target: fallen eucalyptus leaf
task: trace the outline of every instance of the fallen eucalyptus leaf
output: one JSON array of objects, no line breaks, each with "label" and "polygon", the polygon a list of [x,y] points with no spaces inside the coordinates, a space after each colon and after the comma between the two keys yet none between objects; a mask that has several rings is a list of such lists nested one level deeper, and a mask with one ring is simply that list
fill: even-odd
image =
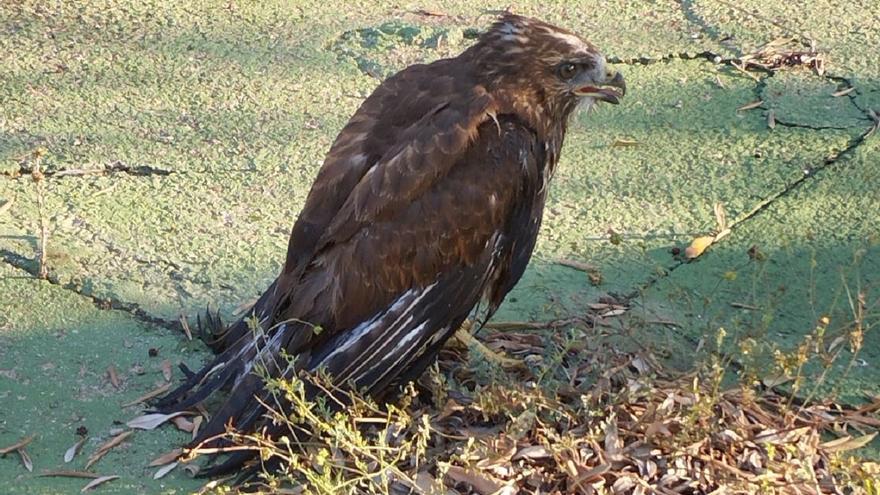
[{"label": "fallen eucalyptus leaf", "polygon": [[181,416],[177,416],[172,419],[172,421],[179,430],[189,433],[193,431],[194,427],[194,423],[188,419]]},{"label": "fallen eucalyptus leaf", "polygon": [[111,364],[107,369],[107,374],[110,382],[116,389],[120,389],[120,381],[115,366]]},{"label": "fallen eucalyptus leaf", "polygon": [[67,450],[64,455],[64,462],[67,463],[71,462],[74,458],[81,450],[88,437],[83,437]]},{"label": "fallen eucalyptus leaf", "polygon": [[165,465],[158,470],[156,472],[153,476],[154,481],[162,478],[175,468],[180,463],[176,461]]},{"label": "fallen eucalyptus leaf", "polygon": [[147,430],[152,430],[171,419],[184,414],[184,412],[177,412],[170,414],[166,414],[154,413],[143,415],[127,422],[126,425],[131,428]]},{"label": "fallen eucalyptus leaf", "polygon": [[81,489],[81,493],[91,490],[98,486],[102,484],[119,478],[119,476],[115,475],[109,476],[102,476],[93,480]]},{"label": "fallen eucalyptus leaf", "polygon": [[838,439],[822,443],[820,446],[824,449],[830,452],[840,452],[858,449],[871,442],[879,433],[875,432],[870,434],[859,437],[853,438],[849,436],[842,437]]},{"label": "fallen eucalyptus leaf", "polygon": [[180,448],[176,448],[158,457],[152,461],[147,466],[152,467],[160,466],[168,464],[177,460],[184,451]]},{"label": "fallen eucalyptus leaf", "polygon": [[22,447],[16,450],[20,458],[23,465],[27,471],[32,472],[33,470],[33,465],[32,460],[30,456],[24,447]]},{"label": "fallen eucalyptus leaf", "polygon": [[639,144],[637,140],[623,139],[619,138],[615,139],[611,146],[614,147],[629,147],[636,146]]},{"label": "fallen eucalyptus leaf", "polygon": [[39,477],[68,477],[81,478],[92,479],[99,478],[100,475],[84,471],[68,470],[54,470],[50,471],[44,471],[43,473],[36,475]]},{"label": "fallen eucalyptus leaf", "polygon": [[512,458],[513,461],[525,458],[530,459],[542,459],[552,457],[552,453],[547,450],[544,446],[536,445],[532,445],[523,448],[516,452],[516,453]]},{"label": "fallen eucalyptus leaf", "polygon": [[471,469],[467,469],[457,466],[449,466],[445,475],[455,483],[465,483],[471,486],[474,491],[482,495],[488,495],[496,493],[502,489],[503,485],[495,479]]},{"label": "fallen eucalyptus leaf", "polygon": [[199,430],[202,424],[204,417],[200,415],[194,418],[193,422],[192,439],[195,440],[195,439],[198,435]]},{"label": "fallen eucalyptus leaf", "polygon": [[166,382],[170,382],[172,378],[172,366],[170,360],[166,359],[161,362],[160,366],[161,368],[162,374]]},{"label": "fallen eucalyptus leaf", "polygon": [[715,238],[714,236],[703,236],[694,239],[690,245],[690,246],[685,249],[685,256],[689,259],[693,259],[698,257],[714,242]]},{"label": "fallen eucalyptus leaf", "polygon": [[122,407],[127,407],[141,403],[163,394],[171,389],[172,383],[166,383],[162,385],[138,398],[133,401],[123,404]]},{"label": "fallen eucalyptus leaf", "polygon": [[4,448],[0,448],[0,455],[4,455],[17,450],[27,445],[32,442],[36,435],[31,435],[27,437],[14,444]]},{"label": "fallen eucalyptus leaf", "polygon": [[744,105],[738,108],[737,109],[738,113],[740,111],[745,111],[753,109],[760,107],[764,103],[763,100],[757,100]]},{"label": "fallen eucalyptus leaf", "polygon": [[92,465],[103,457],[109,451],[121,443],[133,433],[132,429],[121,433],[115,436],[100,446],[98,448],[90,457],[85,467],[86,470]]},{"label": "fallen eucalyptus leaf", "polygon": [[842,89],[831,94],[832,97],[839,97],[847,95],[856,89],[854,88],[856,87],[850,87],[848,88]]}]

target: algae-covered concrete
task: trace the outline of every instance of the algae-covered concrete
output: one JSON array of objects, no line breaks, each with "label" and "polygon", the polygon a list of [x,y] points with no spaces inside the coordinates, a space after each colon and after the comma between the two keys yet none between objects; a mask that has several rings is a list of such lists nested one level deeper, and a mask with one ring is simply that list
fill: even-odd
[{"label": "algae-covered concrete", "polygon": [[[213,304],[226,314],[259,294],[281,265],[289,231],[327,148],[344,122],[382,78],[409,64],[457,54],[492,20],[494,6],[468,0],[406,4],[395,2],[151,2],[6,2],[0,9],[0,202],[0,448],[35,433],[29,451],[36,471],[83,467],[89,454],[138,409],[120,407],[163,381],[159,365],[165,359],[198,365],[208,355],[205,347],[185,339],[174,322]],[[690,366],[713,346],[720,327],[728,333],[723,349],[743,361],[795,348],[824,315],[831,316],[826,345],[843,336],[844,350],[815,392],[855,402],[880,393],[880,339],[876,331],[880,268],[880,162],[877,136],[868,134],[880,109],[879,10],[877,2],[745,2],[620,2],[525,2],[514,10],[567,26],[601,46],[626,76],[630,92],[619,107],[604,106],[572,122],[533,264],[496,319],[544,320],[584,313],[586,305],[610,293],[633,306],[618,324],[679,366]],[[178,470],[156,481],[148,460],[180,443],[186,435],[166,428],[136,435],[94,465],[95,472],[122,476],[100,488],[107,493],[186,493],[198,484]],[[824,59],[823,70],[802,66],[744,73],[733,64],[768,41],[808,51],[811,43]],[[0,459],[0,479],[11,493],[69,493],[83,486],[86,480],[34,477],[13,454]],[[722,203],[732,230],[698,259],[686,263],[681,254],[692,239],[717,229],[714,206]],[[41,213],[48,228],[48,281],[36,280]],[[68,466],[62,459],[81,425],[91,433],[82,453]],[[847,350],[856,315],[866,331],[858,357]],[[558,263],[563,258],[592,264],[592,276]],[[121,377],[119,389],[106,376],[111,364]],[[37,166],[46,177],[38,186],[30,175]],[[867,308],[858,316],[859,293]]]}]

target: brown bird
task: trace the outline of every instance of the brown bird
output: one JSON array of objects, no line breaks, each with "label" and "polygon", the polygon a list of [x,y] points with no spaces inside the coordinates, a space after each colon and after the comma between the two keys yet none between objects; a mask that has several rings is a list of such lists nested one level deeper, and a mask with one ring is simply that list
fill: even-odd
[{"label": "brown bird", "polygon": [[[624,77],[610,68],[597,48],[568,31],[534,19],[505,14],[476,43],[456,57],[408,67],[386,80],[368,97],[340,133],[326,157],[291,233],[286,261],[280,274],[249,313],[261,327],[254,333],[246,317],[229,327],[220,344],[222,352],[196,374],[187,370],[188,380],[157,403],[161,411],[172,412],[192,407],[223,387],[231,391],[192,446],[223,432],[227,423],[244,432],[279,429],[263,416],[270,396],[255,368],[273,377],[291,377],[300,371],[324,370],[337,386],[367,391],[376,397],[421,374],[469,315],[484,323],[491,316],[522,275],[531,256],[541,222],[549,182],[557,166],[569,119],[576,108],[600,101],[616,104],[625,91]],[[252,454],[241,451],[206,473],[214,474],[240,467]],[[285,362],[282,351],[296,358]]]}]

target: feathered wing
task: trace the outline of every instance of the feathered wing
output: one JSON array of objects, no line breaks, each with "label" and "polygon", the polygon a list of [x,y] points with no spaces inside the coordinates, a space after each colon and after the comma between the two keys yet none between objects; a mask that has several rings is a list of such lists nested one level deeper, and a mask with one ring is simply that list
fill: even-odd
[{"label": "feathered wing", "polygon": [[[253,367],[261,366],[272,376],[290,377],[298,370],[325,370],[338,385],[353,385],[379,395],[392,381],[417,375],[483,297],[487,297],[493,310],[521,274],[508,268],[510,261],[531,255],[534,210],[542,206],[543,148],[532,131],[513,118],[493,115],[492,98],[478,88],[465,91],[450,86],[446,94],[465,94],[467,98],[439,98],[415,94],[410,118],[380,115],[381,109],[398,90],[413,84],[405,71],[382,85],[348,124],[332,148],[293,231],[285,268],[253,310],[263,329],[256,339],[241,321],[231,328],[226,349],[212,362],[158,404],[165,411],[180,410],[201,401],[221,387],[232,388],[229,396],[193,444],[222,432],[227,421],[246,432],[265,426],[264,409],[254,396],[266,402],[269,397]],[[212,472],[238,467],[249,455],[241,453]],[[431,76],[428,66],[416,66],[414,76]],[[282,350],[298,358],[290,365],[280,357]],[[439,78],[438,87],[459,82]]]}]

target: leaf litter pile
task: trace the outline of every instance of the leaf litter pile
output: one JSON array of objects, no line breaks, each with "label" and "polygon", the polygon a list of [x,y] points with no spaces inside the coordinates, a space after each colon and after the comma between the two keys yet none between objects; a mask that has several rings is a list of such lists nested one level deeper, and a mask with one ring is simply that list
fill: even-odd
[{"label": "leaf litter pile", "polygon": [[[261,435],[241,435],[230,428],[224,435],[234,444],[228,450],[255,449],[260,455],[252,467],[258,476],[243,487],[268,493],[287,493],[558,494],[799,493],[877,493],[880,464],[860,459],[851,452],[873,441],[879,426],[880,396],[857,408],[822,402],[805,404],[777,389],[722,386],[724,372],[718,365],[687,373],[666,370],[648,351],[619,352],[599,334],[605,320],[601,315],[619,316],[622,306],[608,304],[580,328],[566,320],[567,331],[554,324],[555,331],[529,333],[535,323],[500,324],[506,331],[485,330],[479,341],[455,341],[441,353],[439,365],[406,390],[394,405],[380,406],[357,394],[330,389],[326,378],[312,376],[291,382],[269,381],[269,386],[287,401],[268,405],[275,420],[286,424],[289,434],[273,440]],[[326,401],[306,401],[304,383],[327,388]],[[190,451],[182,462],[224,449],[205,449]],[[221,486],[215,480],[202,489],[207,494]],[[341,407],[329,407],[337,398]]]},{"label": "leaf litter pile", "polygon": [[[199,473],[198,454],[252,448],[260,453],[252,471],[258,474],[241,488],[271,493],[515,494],[766,493],[880,493],[880,464],[861,459],[852,452],[872,442],[880,425],[880,397],[868,398],[862,407],[846,407],[830,402],[804,403],[773,386],[786,380],[764,380],[761,389],[729,384],[719,360],[689,373],[668,370],[643,346],[630,353],[617,341],[611,320],[626,315],[628,307],[610,298],[590,305],[588,315],[549,322],[490,323],[478,339],[461,330],[441,354],[438,365],[404,390],[394,403],[380,406],[358,394],[332,389],[324,376],[304,376],[291,382],[268,381],[270,387],[287,400],[267,404],[275,420],[287,424],[289,435],[273,439],[258,435],[243,435],[230,429],[225,434],[235,445],[222,449],[174,450],[145,463],[158,480],[178,468],[190,476]],[[195,437],[208,412],[203,410],[174,414],[144,414],[115,429],[88,456],[83,470],[46,471],[40,475],[86,478],[84,493],[120,476],[95,473],[89,469],[138,430],[151,430],[168,423]],[[168,389],[171,363],[161,362],[162,381],[156,389],[122,407],[142,404]],[[32,469],[26,449],[33,436],[1,449],[0,455],[17,454],[26,470]],[[83,449],[89,434],[84,429],[63,456],[63,463],[73,462]],[[327,388],[326,400],[306,401],[304,384]],[[201,492],[229,493],[229,479],[210,481]],[[114,385],[113,372],[106,377]]]}]

